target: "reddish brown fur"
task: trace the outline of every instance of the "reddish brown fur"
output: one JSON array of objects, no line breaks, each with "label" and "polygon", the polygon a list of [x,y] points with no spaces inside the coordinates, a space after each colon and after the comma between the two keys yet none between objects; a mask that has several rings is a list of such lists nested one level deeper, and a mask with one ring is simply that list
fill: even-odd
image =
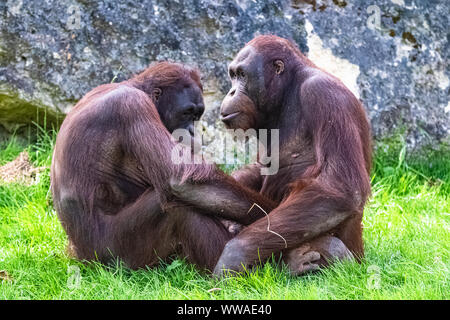
[{"label": "reddish brown fur", "polygon": [[[77,258],[89,260],[97,259],[105,263],[116,257],[121,258],[129,267],[134,268],[153,265],[175,253],[202,267],[212,270],[226,242],[232,237],[221,223],[219,216],[203,215],[201,209],[184,204],[167,203],[169,180],[173,178],[184,178],[194,182],[209,181],[229,181],[239,195],[246,194],[250,202],[258,201],[269,210],[269,204],[255,192],[241,189],[232,179],[209,165],[177,166],[172,164],[170,157],[174,143],[161,120],[152,98],[155,87],[161,89],[163,93],[170,88],[181,89],[187,86],[197,86],[201,89],[200,77],[196,71],[181,65],[163,62],[154,65],[135,77],[122,83],[102,85],[94,89],[81,99],[66,117],[58,135],[54,152],[51,171],[51,187],[56,211],[69,238],[70,246]],[[244,211],[240,217],[236,212],[222,214],[224,218],[235,219],[243,223],[252,223]]]},{"label": "reddish brown fur", "polygon": [[[227,244],[216,267],[218,273],[222,267],[237,270],[285,249],[293,249],[320,236],[332,233],[339,237],[353,253],[361,258],[363,254],[361,223],[363,207],[370,191],[369,173],[371,160],[369,126],[362,106],[340,81],[317,68],[288,41],[272,36],[262,36],[248,43],[270,63],[276,59],[283,59],[286,71],[277,78],[270,67],[264,69],[265,88],[253,106],[246,98],[242,116],[237,122],[242,128],[280,128],[280,171],[274,176],[260,177],[258,165],[247,168],[235,174],[240,184],[209,165],[191,165],[175,166],[171,164],[170,153],[174,144],[162,123],[152,100],[153,90],[162,84],[170,86],[192,84],[199,85],[199,78],[192,71],[171,69],[164,75],[165,68],[158,66],[124,83],[100,86],[86,95],[66,118],[57,139],[51,175],[55,207],[78,257],[106,261],[118,256],[133,268],[151,265],[177,252],[192,262],[210,269],[214,266],[225,243],[231,236],[219,221],[219,217],[236,221],[249,226]],[[271,229],[283,237],[267,231],[267,217],[259,210],[248,211],[254,202],[258,204],[269,214]],[[179,198],[175,205],[169,191]]]},{"label": "reddish brown fur", "polygon": [[[249,42],[230,65],[233,86],[222,105],[221,114],[230,128],[280,129],[280,168],[277,174],[270,176],[260,176],[258,165],[253,165],[235,173],[234,177],[243,185],[250,187],[275,203],[276,208],[266,218],[258,220],[243,230],[239,235],[228,242],[214,272],[220,274],[223,269],[242,270],[242,265],[248,266],[284,250],[297,248],[306,242],[331,234],[341,239],[354,255],[360,258],[364,255],[361,224],[364,205],[370,193],[371,145],[370,127],[363,107],[354,95],[335,77],[318,68],[290,41],[275,36],[267,35],[258,37]],[[184,195],[184,201],[197,192],[191,186],[189,193]],[[205,201],[204,209],[220,208],[216,202],[210,208]],[[233,118],[226,117],[238,111],[242,112]],[[235,203],[245,203],[245,200],[234,199]],[[261,86],[255,86],[261,78],[264,82]],[[202,201],[201,197],[194,197],[198,204]],[[269,218],[271,232],[267,231]],[[206,190],[198,189],[200,194]],[[315,248],[319,253],[322,248]],[[229,211],[231,205],[227,203]]]},{"label": "reddish brown fur", "polygon": [[145,92],[151,92],[156,87],[167,87],[172,86],[176,83],[184,82],[188,84],[193,81],[203,92],[203,87],[201,82],[199,73],[195,69],[187,68],[180,68],[180,65],[166,62],[161,62],[151,66],[128,81],[134,86]]},{"label": "reddish brown fur", "polygon": [[[281,115],[279,120],[272,121],[268,120],[263,128],[280,128],[281,169],[277,175],[265,177],[259,192],[279,202],[279,206],[269,215],[272,229],[284,237],[290,249],[325,232],[336,234],[359,259],[363,256],[362,229],[361,221],[364,205],[370,193],[371,143],[370,128],[362,105],[338,79],[318,68],[301,53],[299,49],[287,40],[273,36],[260,36],[247,43],[268,60],[283,60],[287,71],[284,79],[275,80],[273,72],[268,67],[265,71],[266,84],[270,86],[267,90],[283,94],[278,102],[270,101]],[[256,259],[256,247],[261,258],[280,250],[284,244],[284,240],[266,231],[267,221],[257,221],[245,230],[231,242],[236,243],[242,242],[248,261]],[[246,185],[246,177],[238,180]],[[292,154],[298,154],[297,158],[292,158]]]}]

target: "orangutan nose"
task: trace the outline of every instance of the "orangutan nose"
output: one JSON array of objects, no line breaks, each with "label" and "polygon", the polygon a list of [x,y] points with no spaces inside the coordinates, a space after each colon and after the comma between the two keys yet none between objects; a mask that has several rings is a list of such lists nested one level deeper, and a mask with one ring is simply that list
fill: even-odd
[{"label": "orangutan nose", "polygon": [[193,103],[185,107],[184,108],[184,113],[193,116],[194,120],[199,120],[202,115],[204,112],[205,108],[203,104],[193,104]]}]

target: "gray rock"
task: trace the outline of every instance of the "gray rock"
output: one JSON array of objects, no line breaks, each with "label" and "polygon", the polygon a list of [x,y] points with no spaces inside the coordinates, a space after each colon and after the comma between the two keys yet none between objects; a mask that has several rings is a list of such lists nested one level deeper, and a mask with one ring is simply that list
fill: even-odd
[{"label": "gray rock", "polygon": [[220,102],[229,87],[226,68],[231,59],[244,44],[258,34],[271,33],[291,39],[319,65],[340,77],[360,97],[367,109],[376,137],[383,136],[403,127],[407,129],[409,144],[449,139],[450,125],[448,50],[449,1],[394,0],[330,1],[271,0],[267,1],[195,0],[156,1],[76,0],[9,0],[0,2],[0,125],[9,132],[32,121],[57,125],[72,106],[88,91],[99,84],[123,80],[143,69],[152,61],[161,60],[179,61],[196,66],[201,70],[205,82],[206,120],[211,125],[215,123]]}]

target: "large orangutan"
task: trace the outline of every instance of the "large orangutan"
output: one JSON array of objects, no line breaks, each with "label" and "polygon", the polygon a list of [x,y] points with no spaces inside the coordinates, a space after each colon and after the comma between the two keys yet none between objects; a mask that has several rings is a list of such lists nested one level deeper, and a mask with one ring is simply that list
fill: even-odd
[{"label": "large orangutan", "polygon": [[[371,143],[370,128],[362,105],[340,80],[317,67],[289,40],[266,34],[253,39],[238,54],[229,66],[232,87],[221,106],[221,118],[228,128],[279,129],[280,143],[279,171],[274,175],[261,176],[260,171],[261,165],[255,164],[235,173],[234,177],[240,184],[251,188],[275,203],[275,208],[265,217],[255,221],[227,243],[214,271],[218,276],[225,270],[238,271],[264,260],[275,253],[285,252],[291,268],[297,268],[298,273],[326,264],[330,254],[341,258],[347,256],[339,240],[359,259],[363,256],[362,223],[363,208],[370,193]],[[240,212],[249,205],[249,199],[236,193],[230,196],[228,182],[204,182],[200,184],[185,179],[181,181],[172,179],[172,192],[182,200],[210,212],[222,213],[228,211]]]}]

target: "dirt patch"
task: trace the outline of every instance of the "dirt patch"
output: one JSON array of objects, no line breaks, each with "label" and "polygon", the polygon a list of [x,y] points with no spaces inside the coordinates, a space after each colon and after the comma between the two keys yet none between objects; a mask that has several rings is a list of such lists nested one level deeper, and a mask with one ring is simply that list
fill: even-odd
[{"label": "dirt patch", "polygon": [[12,281],[12,277],[4,270],[0,270],[0,282],[1,282],[5,281],[10,282]]},{"label": "dirt patch", "polygon": [[0,167],[0,182],[9,183],[20,183],[26,185],[30,185],[35,184],[39,176],[39,173],[43,171],[46,167],[34,167],[30,161],[28,153],[26,151],[22,151],[16,159]]}]

